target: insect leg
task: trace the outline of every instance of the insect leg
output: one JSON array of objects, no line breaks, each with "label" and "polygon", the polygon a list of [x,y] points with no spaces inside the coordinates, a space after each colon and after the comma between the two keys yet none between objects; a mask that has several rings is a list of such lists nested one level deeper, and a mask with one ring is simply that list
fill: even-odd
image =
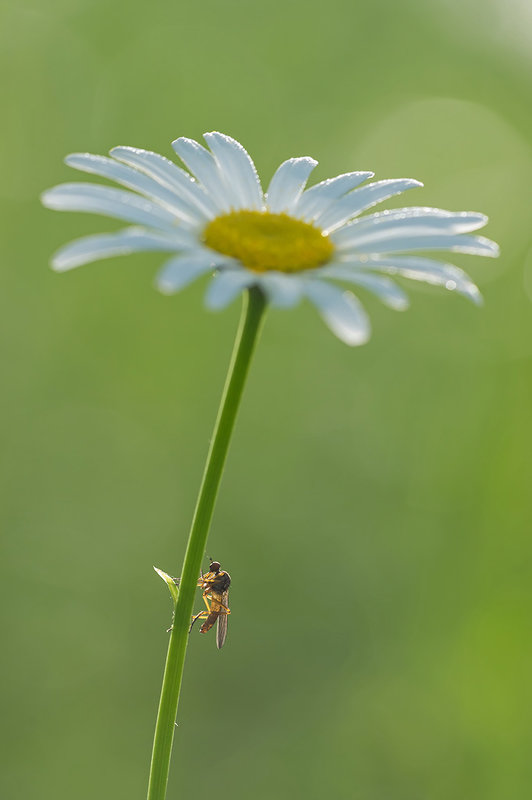
[{"label": "insect leg", "polygon": [[189,628],[189,633],[190,633],[195,622],[199,619],[204,619],[208,617],[209,616],[209,612],[205,611],[201,611],[192,618],[192,620],[191,624]]},{"label": "insect leg", "polygon": [[[181,582],[181,578],[174,578],[170,576],[175,585],[179,587]],[[198,587],[203,585],[203,581],[202,576],[197,582],[196,586],[198,586]]]},{"label": "insect leg", "polygon": [[219,611],[219,613],[231,613],[228,607],[218,596],[213,600],[212,593],[211,595],[212,589],[209,588],[203,592],[203,598],[206,604],[209,613],[212,609],[212,604],[214,603],[216,609],[226,609],[223,611]]}]

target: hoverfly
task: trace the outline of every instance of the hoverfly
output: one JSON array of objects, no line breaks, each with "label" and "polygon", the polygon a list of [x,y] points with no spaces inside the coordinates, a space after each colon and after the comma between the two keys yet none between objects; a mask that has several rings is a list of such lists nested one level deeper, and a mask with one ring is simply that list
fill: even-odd
[{"label": "hoverfly", "polygon": [[208,573],[201,574],[197,585],[203,589],[203,598],[207,607],[207,611],[201,611],[193,617],[189,631],[190,632],[197,619],[205,619],[200,629],[200,633],[207,633],[217,621],[217,630],[216,643],[219,650],[224,644],[227,632],[227,618],[230,612],[228,605],[228,592],[231,581],[229,574],[220,568],[220,563],[216,561],[211,561]]},{"label": "hoverfly", "polygon": [[[205,619],[200,629],[200,633],[207,633],[217,621],[217,633],[216,642],[219,650],[224,644],[227,632],[227,617],[230,612],[228,605],[228,592],[231,581],[229,574],[221,570],[219,562],[211,560],[208,572],[200,576],[197,586],[202,588],[203,596],[207,609],[193,616],[189,630],[189,634],[197,619]],[[178,587],[181,580],[172,579]]]}]

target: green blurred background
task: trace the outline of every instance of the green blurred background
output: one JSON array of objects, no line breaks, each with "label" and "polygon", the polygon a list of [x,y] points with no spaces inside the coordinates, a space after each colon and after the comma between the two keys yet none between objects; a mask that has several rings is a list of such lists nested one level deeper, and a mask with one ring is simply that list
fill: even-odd
[{"label": "green blurred background", "polygon": [[349,170],[372,169],[380,177],[417,177],[427,186],[394,203],[485,211],[491,218],[486,234],[502,245],[501,259],[455,258],[478,281],[487,302],[481,311],[457,296],[414,283],[411,311],[397,315],[365,297],[375,331],[368,346],[351,350],[331,336],[310,306],[270,313],[249,379],[207,548],[233,576],[228,644],[218,653],[212,637],[192,636],[186,669],[168,798],[352,798],[366,800],[524,800],[530,797],[531,545],[532,252],[530,248],[531,126],[531,14],[525,3],[487,0],[340,0],[159,2],[78,0],[4,2],[2,14],[2,236],[3,514],[2,607],[6,621],[2,719],[5,731],[2,799],[45,800],[143,797],[170,616],[170,597],[151,565],[178,574],[199,480],[239,312],[238,303],[220,315],[202,310],[203,284],[167,299],[151,287],[161,256],[144,255],[94,264],[59,277],[46,267],[51,252],[73,237],[118,227],[104,218],[53,213],[39,207],[40,190],[78,176],[61,163],[68,151],[104,152],[120,143],[171,153],[170,140],[218,128],[246,145],[266,182],[279,162],[292,155],[312,155],[320,161],[315,180]]}]

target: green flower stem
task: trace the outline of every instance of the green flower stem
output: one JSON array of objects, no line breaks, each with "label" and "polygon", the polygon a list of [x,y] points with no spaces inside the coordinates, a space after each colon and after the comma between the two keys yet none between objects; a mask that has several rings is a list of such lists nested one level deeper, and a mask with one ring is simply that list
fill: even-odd
[{"label": "green flower stem", "polygon": [[261,326],[266,304],[265,297],[259,288],[253,287],[247,293],[210,446],[188,541],[168,649],[154,738],[147,800],[165,800],[173,737],[188,638],[188,634],[197,584],[215,502],[238,409],[251,359]]}]

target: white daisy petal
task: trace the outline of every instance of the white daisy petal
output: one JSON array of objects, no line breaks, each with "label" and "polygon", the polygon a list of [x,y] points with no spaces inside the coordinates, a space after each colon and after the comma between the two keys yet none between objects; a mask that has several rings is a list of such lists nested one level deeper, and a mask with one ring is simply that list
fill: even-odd
[{"label": "white daisy petal", "polygon": [[414,235],[405,235],[405,231],[399,230],[395,236],[387,236],[382,238],[365,236],[363,241],[359,241],[355,238],[336,245],[340,254],[347,255],[351,250],[353,255],[362,254],[372,254],[403,253],[409,251],[428,250],[446,250],[493,257],[498,257],[499,249],[496,243],[484,237],[459,234],[434,233],[429,230],[425,233],[419,232]]},{"label": "white daisy petal", "polygon": [[341,265],[334,265],[321,269],[319,273],[325,277],[341,280],[361,286],[374,294],[386,305],[395,310],[406,310],[409,306],[408,296],[395,282],[382,275],[365,273],[343,264]]},{"label": "white daisy petal", "polygon": [[329,207],[337,199],[353,189],[364,181],[374,176],[374,172],[351,172],[328,179],[316,184],[303,192],[294,209],[295,216],[309,222],[313,221]]},{"label": "white daisy petal", "polygon": [[375,182],[359,189],[356,189],[335,202],[321,215],[317,217],[316,222],[325,232],[331,232],[365,210],[393,196],[409,189],[424,186],[419,181],[412,179],[391,179]]},{"label": "white daisy petal", "polygon": [[55,187],[44,192],[41,196],[42,203],[47,207],[56,210],[77,211],[94,213],[148,226],[167,230],[175,227],[177,221],[175,215],[149,200],[133,193],[96,184],[84,183],[67,183]]},{"label": "white daisy petal", "polygon": [[264,290],[270,301],[272,307],[283,308],[291,308],[298,304],[303,294],[304,285],[304,281],[292,274],[272,271],[264,273],[257,277],[257,281]]},{"label": "white daisy petal", "polygon": [[254,163],[242,145],[230,137],[217,132],[203,134],[219,166],[228,193],[233,194],[236,200],[233,204],[233,208],[246,208],[256,210],[262,209],[264,205],[263,196],[259,178]]},{"label": "white daisy petal", "polygon": [[[356,245],[384,241],[388,238],[448,234],[458,234],[473,231],[485,225],[488,219],[485,215],[474,212],[451,212],[440,209],[431,208],[414,207],[381,212],[366,216],[352,221],[331,235],[331,239],[340,247],[355,241]],[[377,244],[373,249],[378,251]]]},{"label": "white daisy petal", "polygon": [[382,271],[392,275],[399,275],[408,279],[422,281],[434,285],[442,286],[463,295],[478,305],[482,303],[482,297],[477,287],[463,270],[453,265],[426,258],[413,256],[394,256],[387,258],[376,256],[368,258],[353,260],[352,265],[357,268],[376,270]]},{"label": "white daisy petal", "polygon": [[209,151],[194,140],[182,137],[172,142],[172,147],[191,172],[195,175],[215,202],[218,211],[230,211],[230,203],[218,165],[214,157]]},{"label": "white daisy petal", "polygon": [[190,284],[203,275],[214,270],[217,263],[216,255],[212,254],[205,250],[193,250],[187,253],[177,256],[167,261],[156,277],[156,285],[159,290],[166,294],[171,294],[179,291]]},{"label": "white daisy petal", "polygon": [[353,294],[323,281],[315,280],[307,280],[304,289],[305,294],[317,308],[321,316],[327,325],[336,336],[348,345],[354,346],[363,344],[368,341],[370,334],[370,325],[368,317],[361,304]]},{"label": "white daisy petal", "polygon": [[154,152],[126,146],[119,146],[111,149],[110,154],[114,158],[137,169],[172,190],[185,202],[190,206],[200,212],[205,218],[209,219],[216,215],[218,209],[214,202],[205,191],[190,175],[164,156]]},{"label": "white daisy petal", "polygon": [[127,187],[143,194],[159,203],[177,216],[181,221],[197,223],[206,220],[205,216],[198,213],[198,211],[182,200],[176,192],[166,187],[156,180],[125,164],[119,162],[114,159],[87,153],[75,153],[68,155],[65,159],[65,163],[73,168],[113,180]]},{"label": "white daisy petal", "polygon": [[205,297],[205,305],[212,310],[219,310],[225,307],[229,304],[246,288],[256,283],[256,278],[252,273],[245,270],[240,270],[229,269],[222,270],[215,275],[209,284]]},{"label": "white daisy petal", "polygon": [[273,176],[268,187],[266,198],[267,207],[273,213],[277,213],[291,211],[297,203],[310,174],[318,162],[310,157],[302,157],[298,158],[292,158],[282,163]]},{"label": "white daisy petal", "polygon": [[186,249],[194,246],[194,240],[187,232],[177,229],[173,232],[167,232],[137,228],[129,228],[113,233],[87,236],[73,241],[59,249],[52,258],[51,264],[54,270],[62,272],[90,262],[118,255],[124,255],[144,251],[157,251],[170,252],[180,249]]}]

